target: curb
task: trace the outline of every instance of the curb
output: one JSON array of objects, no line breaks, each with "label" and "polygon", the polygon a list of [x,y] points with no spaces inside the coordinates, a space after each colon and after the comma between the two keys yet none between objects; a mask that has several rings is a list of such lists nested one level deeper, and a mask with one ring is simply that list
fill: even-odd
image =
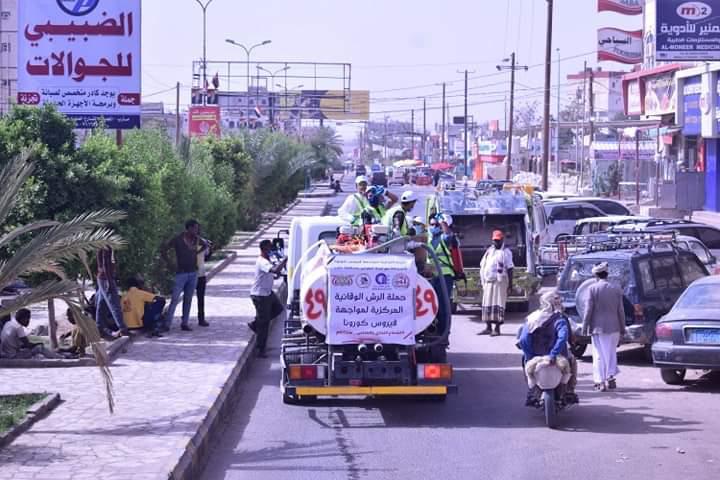
[{"label": "curb", "polygon": [[4,434],[0,436],[0,448],[7,446],[19,436],[30,428],[36,422],[40,420],[61,403],[60,393],[49,394],[45,399],[37,402],[28,408],[25,416],[20,423]]},{"label": "curb", "polygon": [[221,388],[219,393],[202,422],[188,444],[183,454],[178,461],[172,463],[168,469],[169,473],[168,480],[191,480],[199,477],[204,469],[206,461],[212,448],[214,437],[223,431],[227,421],[234,413],[232,407],[241,394],[241,381],[252,363],[256,338],[252,335],[239,360]]},{"label": "curb", "polygon": [[[62,368],[91,367],[98,366],[93,356],[83,357],[84,358],[62,360],[64,359],[4,359],[0,360],[0,369],[5,368],[24,368],[28,369],[47,368]],[[125,351],[132,341],[132,337],[121,337],[109,343],[105,340],[107,354],[110,366],[120,353]]]},{"label": "curb", "polygon": [[[253,334],[239,359],[221,388],[210,409],[188,444],[179,460],[170,464],[168,478],[170,480],[191,480],[200,477],[206,466],[206,462],[216,439],[225,429],[227,422],[232,416],[234,412],[233,407],[241,394],[242,380],[245,376],[254,359],[254,349],[257,337]],[[252,238],[246,242],[240,249],[246,249],[253,242],[300,202],[300,200],[296,200]],[[232,262],[224,262],[213,269],[212,276],[220,272]],[[325,216],[331,207],[330,203],[326,202],[321,214]]]}]

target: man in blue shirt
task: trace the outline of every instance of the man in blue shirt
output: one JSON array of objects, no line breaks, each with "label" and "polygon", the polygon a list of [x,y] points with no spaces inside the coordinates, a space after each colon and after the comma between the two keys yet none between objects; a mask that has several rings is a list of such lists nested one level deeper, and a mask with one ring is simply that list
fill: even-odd
[{"label": "man in blue shirt", "polygon": [[[529,315],[526,322],[519,332],[519,345],[523,352],[525,363],[538,356],[548,356],[553,364],[560,354],[569,360],[572,372],[572,376],[566,386],[565,401],[569,403],[577,403],[578,399],[575,393],[575,388],[577,373],[577,364],[568,351],[568,344],[571,334],[568,320],[562,310],[562,300],[555,290],[544,294],[540,301],[540,309]],[[532,405],[537,399],[537,390],[533,388],[528,391],[526,405]]]}]

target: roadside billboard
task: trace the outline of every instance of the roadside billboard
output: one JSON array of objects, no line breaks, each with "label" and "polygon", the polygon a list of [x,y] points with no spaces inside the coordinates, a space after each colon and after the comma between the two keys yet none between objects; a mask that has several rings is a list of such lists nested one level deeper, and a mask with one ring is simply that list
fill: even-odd
[{"label": "roadside billboard", "polygon": [[598,12],[606,11],[610,11],[626,15],[638,15],[642,14],[644,0],[598,0]]},{"label": "roadside billboard", "polygon": [[644,114],[648,116],[654,116],[670,114],[675,112],[676,102],[676,84],[673,72],[669,72],[645,79],[645,86]]},{"label": "roadside billboard", "polygon": [[220,137],[221,132],[220,115],[220,106],[191,106],[189,109],[189,137],[194,138],[212,136]]},{"label": "roadside billboard", "polygon": [[598,39],[598,61],[613,61],[628,64],[635,64],[642,63],[643,55],[643,30],[629,31],[613,28],[600,28],[597,33]]},{"label": "roadside billboard", "polygon": [[323,119],[343,121],[354,120],[369,120],[370,100],[369,91],[355,90],[351,91],[335,90],[316,90],[312,91],[303,91],[290,110],[298,110],[302,112],[302,119]]},{"label": "roadside billboard", "polygon": [[685,0],[664,0],[656,2],[656,60],[661,61],[720,61],[720,0],[689,1]]},{"label": "roadside billboard", "polygon": [[94,128],[102,118],[109,129],[122,129],[139,128],[141,123],[141,0],[34,0],[18,2],[18,83],[17,104],[32,105],[55,104],[60,111],[75,120],[77,128]]}]

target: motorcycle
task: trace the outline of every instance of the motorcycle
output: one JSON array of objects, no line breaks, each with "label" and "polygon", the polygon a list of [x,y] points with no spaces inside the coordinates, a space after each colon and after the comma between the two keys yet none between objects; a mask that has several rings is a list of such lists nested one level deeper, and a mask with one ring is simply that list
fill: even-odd
[{"label": "motorcycle", "polygon": [[[273,265],[276,265],[283,261],[286,255],[285,252],[285,242],[281,235],[289,235],[289,230],[280,230],[277,234],[276,238],[272,239],[272,248],[270,252],[270,259]],[[282,278],[285,284],[287,284],[287,270],[285,267],[275,278]]]},{"label": "motorcycle", "polygon": [[566,385],[562,383],[563,374],[559,367],[555,364],[541,364],[536,368],[535,373],[536,388],[540,393],[538,400],[533,406],[544,411],[546,424],[549,428],[553,429],[557,427],[559,413],[574,404],[568,402],[565,395],[566,389]]}]

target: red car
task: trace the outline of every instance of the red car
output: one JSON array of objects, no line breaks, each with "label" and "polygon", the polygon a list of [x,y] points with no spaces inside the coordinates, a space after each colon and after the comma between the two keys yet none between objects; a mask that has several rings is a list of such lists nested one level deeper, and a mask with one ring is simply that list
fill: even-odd
[{"label": "red car", "polygon": [[419,186],[427,186],[432,185],[433,181],[432,176],[427,174],[423,174],[421,173],[416,177],[415,184]]}]

